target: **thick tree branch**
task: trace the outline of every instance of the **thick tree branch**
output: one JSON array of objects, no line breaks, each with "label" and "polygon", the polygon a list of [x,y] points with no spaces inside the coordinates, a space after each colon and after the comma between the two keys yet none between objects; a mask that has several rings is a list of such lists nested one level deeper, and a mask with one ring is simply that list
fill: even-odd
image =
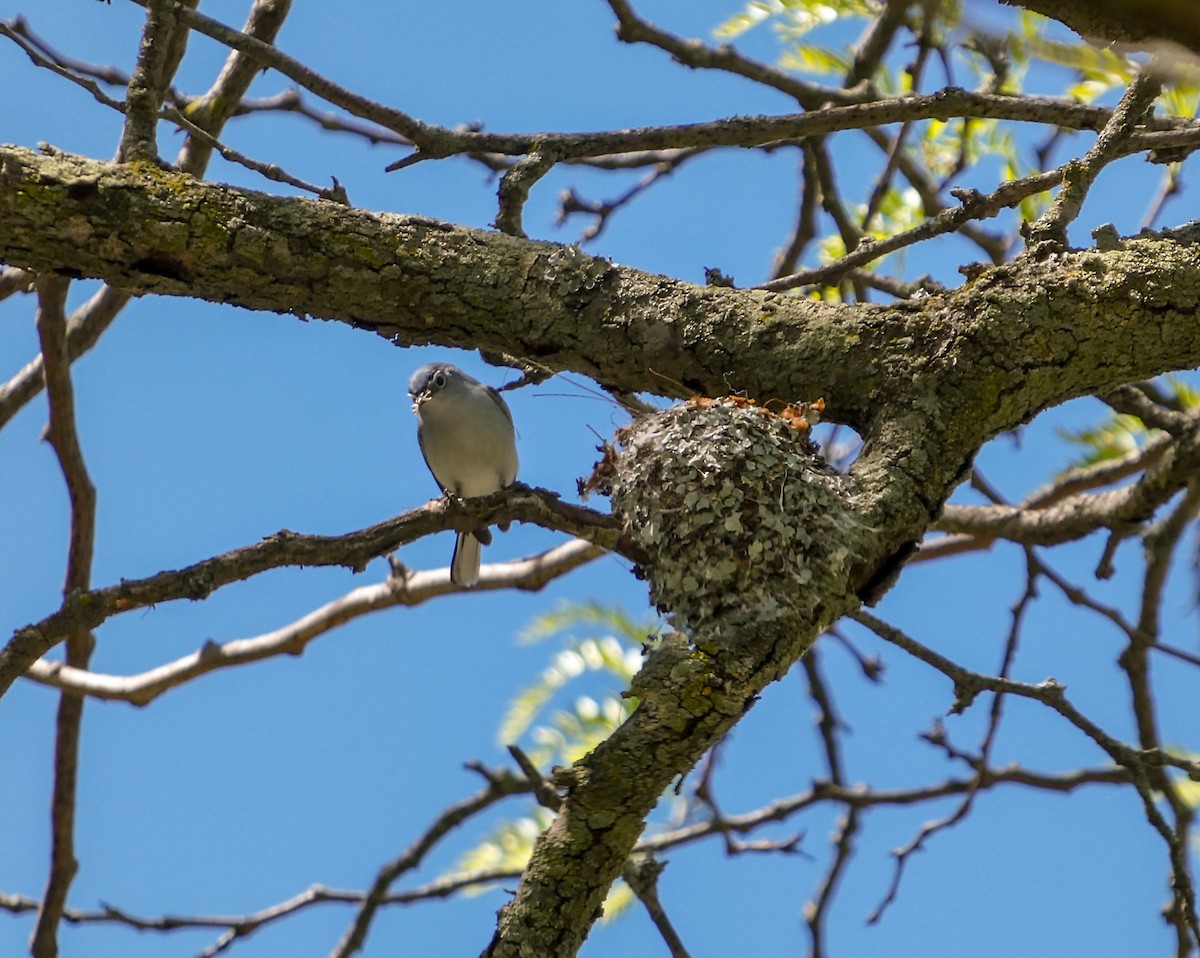
[{"label": "thick tree branch", "polygon": [[1188,0],[1001,0],[1007,5],[1018,6],[1060,21],[1084,37],[1098,41],[1127,43],[1132,45],[1156,47],[1178,44],[1200,54],[1200,10]]},{"label": "thick tree branch", "polygon": [[[98,276],[140,292],[159,292],[351,322],[404,343],[430,342],[512,353],[515,347],[553,369],[573,368],[621,389],[644,389],[649,354],[666,391],[672,379],[699,394],[720,395],[733,386],[788,400],[825,396],[835,417],[863,426],[883,408],[873,395],[912,394],[914,371],[897,352],[884,362],[868,361],[854,342],[906,342],[909,360],[925,347],[936,360],[919,387],[944,390],[947,402],[983,401],[977,357],[988,366],[989,388],[1002,398],[982,411],[983,433],[1010,427],[1043,406],[1200,362],[1200,333],[1188,319],[1200,302],[1200,258],[1187,233],[1125,241],[1118,249],[1071,254],[1050,264],[1019,260],[951,294],[927,297],[918,305],[854,309],[747,291],[697,287],[610,264],[567,248],[455,227],[421,218],[388,216],[217,186],[162,171],[137,171],[59,154],[43,158],[20,148],[0,148],[0,259],[19,266]],[[492,275],[495,294],[483,297],[467,276]],[[1006,317],[1020,313],[1027,328],[1019,338]],[[1155,299],[1131,295],[1134,287],[1159,289]],[[1037,292],[1055,289],[1052,312]],[[960,391],[968,374],[975,382],[966,398]],[[53,227],[49,214],[75,228]],[[1097,325],[1100,310],[1115,318]],[[1140,335],[1152,327],[1162,336]]]}]

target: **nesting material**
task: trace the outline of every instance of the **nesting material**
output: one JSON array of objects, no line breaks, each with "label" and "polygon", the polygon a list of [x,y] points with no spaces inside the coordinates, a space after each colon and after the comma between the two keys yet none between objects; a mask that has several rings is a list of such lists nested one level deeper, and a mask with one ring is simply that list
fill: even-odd
[{"label": "nesting material", "polygon": [[850,500],[850,481],[826,463],[809,437],[809,427],[823,405],[791,405],[775,411],[738,397],[692,400],[656,415],[643,417],[619,433],[588,485],[611,495],[615,512],[626,519],[629,532],[650,558],[642,572],[649,581],[652,600],[703,650],[716,651],[781,629],[808,632],[840,613],[849,590],[847,573],[865,533]]}]

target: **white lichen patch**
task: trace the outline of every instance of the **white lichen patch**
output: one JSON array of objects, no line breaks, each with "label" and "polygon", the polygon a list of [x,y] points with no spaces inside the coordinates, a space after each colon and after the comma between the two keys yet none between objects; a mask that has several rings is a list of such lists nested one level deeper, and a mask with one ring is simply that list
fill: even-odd
[{"label": "white lichen patch", "polygon": [[638,421],[621,433],[601,469],[616,512],[627,519],[629,534],[641,545],[649,559],[643,571],[650,583],[652,600],[703,648],[729,646],[764,630],[797,629],[807,632],[841,611],[849,590],[848,572],[865,534],[849,495],[849,480],[827,464],[811,445],[805,425],[736,398],[692,401]]}]

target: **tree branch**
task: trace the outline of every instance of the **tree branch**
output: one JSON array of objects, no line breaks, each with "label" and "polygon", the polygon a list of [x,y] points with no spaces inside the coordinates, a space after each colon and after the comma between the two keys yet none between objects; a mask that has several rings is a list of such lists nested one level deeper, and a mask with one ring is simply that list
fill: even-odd
[{"label": "tree branch", "polygon": [[[5,689],[37,659],[74,630],[94,628],[110,617],[162,602],[180,599],[201,600],[222,586],[277,568],[292,566],[345,566],[359,572],[372,560],[432,532],[515,520],[550,526],[585,538],[602,548],[625,549],[619,521],[614,517],[560,501],[555,494],[518,485],[491,496],[462,502],[439,500],[388,521],[338,537],[300,535],[285,529],[257,544],[237,549],[178,570],[164,571],[152,576],[70,596],[60,609],[38,622],[18,630],[0,653],[0,690]],[[446,582],[441,586],[444,591],[458,591]]]},{"label": "tree branch", "polygon": [[[549,133],[511,134],[456,130],[422,122],[405,113],[355,94],[322,76],[273,47],[178,4],[174,10],[182,23],[258,60],[263,65],[275,69],[315,95],[352,114],[398,133],[417,147],[414,159],[444,158],[450,155],[492,153],[513,156],[551,148],[562,160],[636,151],[683,147],[750,146],[913,120],[966,116],[1023,121],[1077,129],[1103,130],[1113,113],[1110,109],[1051,98],[1002,96],[948,88],[931,95],[902,97],[825,108],[817,112],[771,117],[736,117],[713,122],[600,133]],[[1200,141],[1200,123],[1181,118],[1157,118],[1147,126],[1154,130],[1187,133],[1186,142]],[[1129,144],[1131,150],[1147,148],[1137,136]],[[822,104],[832,98],[822,91]],[[150,0],[134,0],[145,7]]]},{"label": "tree branch", "polygon": [[[110,286],[105,286],[74,312],[67,322],[66,333],[67,359],[71,363],[92,348],[130,298],[130,294]],[[8,381],[0,386],[0,429],[4,426],[17,412],[40,393],[45,384],[43,355],[39,352],[31,361]]]},{"label": "tree branch", "polygon": [[886,641],[893,643],[944,674],[954,682],[956,700],[951,712],[962,712],[982,690],[1015,695],[1039,701],[1055,711],[1107,753],[1113,761],[1127,770],[1142,802],[1147,820],[1162,838],[1168,849],[1174,894],[1173,907],[1178,910],[1178,921],[1190,931],[1193,941],[1200,944],[1200,921],[1197,916],[1195,891],[1183,844],[1167,823],[1157,806],[1153,782],[1162,766],[1180,768],[1194,780],[1200,781],[1200,763],[1157,748],[1135,749],[1113,737],[1081,713],[1066,699],[1064,686],[1051,678],[1035,686],[999,677],[984,676],[964,668],[920,644],[899,630],[860,609],[850,616]]},{"label": "tree branch", "polygon": [[[251,638],[233,640],[220,644],[208,642],[200,650],[140,674],[125,676],[96,673],[45,660],[34,662],[26,673],[28,679],[69,693],[144,706],[166,692],[210,672],[281,655],[300,656],[311,642],[360,616],[398,606],[416,606],[433,598],[460,592],[449,584],[449,569],[420,573],[401,568],[384,582],[360,587],[306,615],[283,628]],[[554,579],[606,553],[602,548],[577,538],[531,558],[485,565],[472,593],[502,589],[538,590]]]},{"label": "tree branch", "polygon": [[1104,167],[1119,156],[1139,125],[1143,123],[1162,87],[1161,82],[1146,72],[1140,72],[1134,77],[1109,121],[1081,160],[1073,160],[1064,167],[1063,186],[1050,209],[1029,227],[1026,233],[1027,242],[1032,247],[1040,243],[1049,243],[1060,249],[1067,246],[1066,228],[1077,216],[1092,184]]},{"label": "tree branch", "polygon": [[[67,488],[70,505],[70,535],[63,595],[69,602],[89,589],[95,534],[96,493],[86,468],[76,428],[74,393],[71,381],[67,342],[65,304],[69,281],[63,277],[43,276],[36,280],[38,303],[36,320],[44,366],[50,413],[46,436],[57,457]],[[62,694],[57,712],[54,763],[54,779],[51,803],[51,853],[48,881],[31,941],[31,951],[35,958],[55,958],[58,953],[57,934],[71,883],[78,868],[74,838],[80,733],[83,707],[82,699]],[[95,643],[88,627],[77,626],[67,635],[66,662],[71,668],[86,669]]]},{"label": "tree branch", "polygon": [[[1153,456],[1148,455],[1149,449],[1120,463],[1086,473],[1089,481],[1112,481],[1132,465],[1151,464],[1134,484],[1101,493],[1079,493],[1063,496],[1048,491],[1039,495],[1047,505],[1032,509],[1030,503],[1022,505],[950,506],[933,525],[937,530],[989,539],[1005,538],[1031,545],[1051,545],[1078,539],[1100,528],[1125,528],[1149,518],[1155,510],[1192,481],[1200,464],[1200,414],[1190,414],[1188,433],[1168,444],[1156,444]],[[1083,480],[1077,475],[1072,478],[1073,484]]]},{"label": "tree branch", "polygon": [[623,872],[624,879],[634,893],[644,906],[667,946],[672,958],[690,958],[690,954],[678,934],[668,916],[658,896],[657,881],[666,864],[647,857],[640,857],[630,861]]},{"label": "tree branch", "polygon": [[940,235],[960,231],[969,221],[986,219],[996,216],[1003,210],[1017,205],[1030,196],[1047,190],[1061,182],[1064,168],[1004,183],[993,193],[984,195],[974,190],[951,190],[961,202],[960,206],[946,209],[915,227],[880,240],[865,239],[844,256],[824,266],[778,278],[762,284],[756,288],[772,291],[783,291],[803,286],[833,283],[848,273],[893,252]]},{"label": "tree branch", "polygon": [[330,958],[347,958],[361,950],[371,923],[381,905],[385,902],[389,888],[401,875],[417,867],[432,848],[448,833],[470,817],[505,797],[531,790],[531,783],[526,779],[517,777],[506,771],[488,773],[480,767],[475,768],[488,779],[486,786],[473,796],[447,808],[419,838],[402,854],[380,869],[348,930],[330,954]]},{"label": "tree branch", "polygon": [[[158,115],[171,81],[184,53],[188,34],[186,29],[176,29],[176,11],[184,7],[173,0],[148,0],[146,6],[147,14],[136,63],[128,84],[125,115],[126,119],[117,158],[122,162],[144,161],[158,163],[156,135]],[[193,7],[199,0],[187,0]]]}]

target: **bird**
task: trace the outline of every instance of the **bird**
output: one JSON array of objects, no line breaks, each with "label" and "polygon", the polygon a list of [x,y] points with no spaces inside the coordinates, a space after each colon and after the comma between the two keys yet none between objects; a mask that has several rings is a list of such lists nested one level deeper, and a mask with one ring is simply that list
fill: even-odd
[{"label": "bird", "polygon": [[[418,440],[425,462],[444,495],[462,498],[486,496],[514,483],[519,465],[512,414],[499,392],[447,362],[423,365],[412,374],[408,388],[418,423]],[[492,535],[486,525],[457,535],[450,571],[451,582],[461,586],[473,585],[479,578],[482,545],[490,544]],[[506,531],[508,523],[499,526]]]}]

